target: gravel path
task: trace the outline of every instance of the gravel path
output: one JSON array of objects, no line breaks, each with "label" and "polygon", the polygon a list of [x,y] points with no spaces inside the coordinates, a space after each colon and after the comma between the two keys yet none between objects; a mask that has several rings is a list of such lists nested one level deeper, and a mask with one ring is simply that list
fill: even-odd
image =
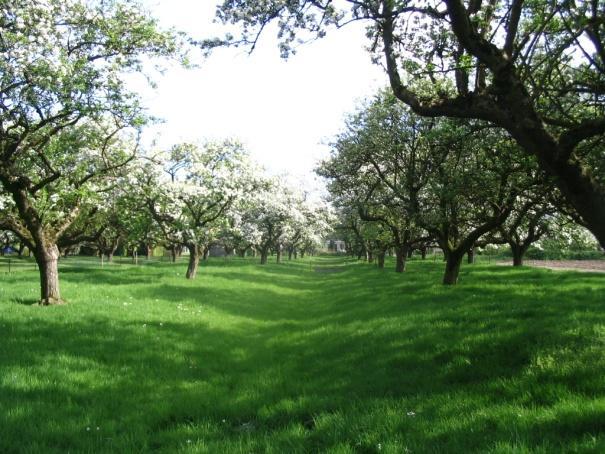
[{"label": "gravel path", "polygon": [[[558,270],[571,270],[593,272],[601,272],[605,273],[605,260],[525,260],[523,265],[535,267],[540,267]],[[503,264],[511,265],[513,262],[504,262]]]}]

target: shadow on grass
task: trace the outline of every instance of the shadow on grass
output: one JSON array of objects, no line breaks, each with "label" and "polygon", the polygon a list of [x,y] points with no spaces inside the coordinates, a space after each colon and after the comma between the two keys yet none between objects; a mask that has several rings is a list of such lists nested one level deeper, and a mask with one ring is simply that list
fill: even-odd
[{"label": "shadow on grass", "polygon": [[39,303],[39,299],[29,298],[16,297],[9,300],[11,303],[15,304],[29,306],[36,305]]},{"label": "shadow on grass", "polygon": [[[486,451],[499,442],[511,447],[546,448],[564,451],[587,436],[604,437],[605,412],[593,402],[605,396],[605,363],[601,354],[602,336],[594,331],[605,324],[605,302],[602,276],[576,274],[564,280],[545,271],[507,270],[497,266],[466,269],[462,286],[447,289],[436,283],[443,265],[419,263],[402,275],[352,263],[338,274],[313,273],[300,263],[266,266],[231,264],[216,266],[211,262],[195,282],[161,280],[175,266],[139,272],[133,276],[120,276],[120,270],[66,273],[72,284],[92,282],[107,286],[114,277],[122,285],[153,282],[136,290],[141,299],[155,298],[172,310],[180,301],[211,308],[225,318],[183,318],[171,321],[142,318],[82,316],[67,323],[61,320],[3,320],[4,344],[0,354],[0,367],[10,372],[0,383],[0,449],[17,436],[31,441],[31,449],[91,451],[176,450],[188,439],[200,437],[210,448],[241,446],[262,452],[264,439],[277,451],[322,451],[349,443],[352,450],[373,450],[381,437],[402,437],[413,451]],[[292,427],[298,427],[295,450],[290,444]],[[24,387],[22,374],[27,374],[29,386]]]}]

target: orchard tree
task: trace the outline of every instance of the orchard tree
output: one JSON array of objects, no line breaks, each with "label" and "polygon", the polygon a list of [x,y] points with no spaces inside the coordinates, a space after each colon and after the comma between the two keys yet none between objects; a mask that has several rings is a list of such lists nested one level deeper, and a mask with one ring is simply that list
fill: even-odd
[{"label": "orchard tree", "polygon": [[304,215],[300,212],[299,198],[297,194],[278,178],[272,178],[263,180],[257,191],[249,195],[246,209],[241,215],[241,229],[248,240],[260,253],[260,264],[266,264],[271,251],[275,251],[280,261],[281,249],[286,240],[287,236],[293,233],[292,225],[304,222]]},{"label": "orchard tree", "polygon": [[144,121],[136,97],[125,88],[122,76],[126,71],[141,71],[143,59],[177,55],[177,40],[173,33],[159,31],[154,21],[135,2],[107,1],[51,0],[43,1],[26,0],[15,2],[2,2],[0,9],[0,26],[2,30],[0,66],[0,190],[9,196],[11,202],[3,208],[0,226],[17,234],[33,252],[40,270],[41,286],[41,304],[61,303],[57,264],[59,248],[82,240],[81,230],[74,227],[95,208],[89,197],[104,186],[103,179],[116,171],[134,155],[135,138],[120,140],[124,128],[139,128]]},{"label": "orchard tree", "polygon": [[57,261],[60,255],[60,251],[86,241],[94,242],[104,231],[100,207],[104,203],[103,193],[109,189],[122,168],[130,161],[136,152],[136,138],[117,134],[108,138],[105,124],[84,123],[62,130],[48,139],[42,149],[21,150],[8,167],[15,170],[15,174],[3,175],[0,168],[0,180],[7,195],[0,214],[0,226],[14,232],[33,253],[40,271],[42,304],[55,304],[61,302]]},{"label": "orchard tree", "polygon": [[[513,259],[513,266],[522,266],[524,256],[531,245],[537,242],[545,236],[553,227],[556,210],[542,191],[538,190],[532,195],[519,196],[516,201],[512,213],[505,223],[499,227],[498,231],[504,242],[510,246]],[[545,185],[544,190],[552,189]]]},{"label": "orchard tree", "polygon": [[434,127],[435,121],[423,119],[415,115],[388,93],[380,93],[348,119],[345,131],[339,135],[333,146],[333,157],[317,170],[320,174],[332,180],[331,191],[335,192],[339,186],[352,193],[356,193],[358,209],[363,220],[380,222],[391,231],[396,255],[396,272],[404,272],[406,265],[406,258],[412,249],[429,238],[417,221],[421,211],[419,195],[435,165],[433,161],[434,153],[429,149],[428,132]]},{"label": "orchard tree", "polygon": [[383,60],[394,95],[418,114],[430,117],[448,117],[486,121],[507,131],[524,152],[536,159],[540,167],[554,182],[585,224],[605,247],[605,148],[602,143],[605,130],[605,14],[605,3],[598,1],[573,2],[508,0],[484,2],[480,0],[327,0],[259,1],[247,0],[225,0],[216,13],[224,23],[241,24],[240,31],[224,40],[210,40],[204,44],[210,48],[220,45],[244,45],[253,49],[269,23],[277,22],[281,54],[287,57],[297,43],[311,37],[322,37],[330,26],[340,27],[355,21],[366,22],[372,52],[377,61]]},{"label": "orchard tree", "polygon": [[202,146],[191,144],[182,144],[174,146],[162,160],[158,160],[154,170],[144,190],[147,205],[153,218],[163,233],[167,243],[180,243],[189,250],[189,263],[186,276],[190,280],[196,277],[200,258],[204,251],[219,235],[228,221],[227,211],[235,201],[254,190],[255,182],[250,162],[240,143],[230,140],[219,142],[208,142]]}]

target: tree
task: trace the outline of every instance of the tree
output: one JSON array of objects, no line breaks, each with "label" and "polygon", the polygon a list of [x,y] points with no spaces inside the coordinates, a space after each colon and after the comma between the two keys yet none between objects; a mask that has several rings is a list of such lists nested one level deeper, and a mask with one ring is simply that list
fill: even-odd
[{"label": "tree", "polygon": [[86,226],[85,220],[95,208],[88,200],[103,184],[103,179],[119,169],[135,152],[135,138],[125,138],[122,132],[125,128],[138,128],[144,123],[144,118],[135,96],[126,89],[121,76],[128,70],[138,71],[142,69],[143,57],[163,57],[176,55],[177,41],[174,34],[158,31],[155,23],[133,2],[107,1],[49,0],[45,2],[27,0],[18,2],[3,2],[0,6],[0,26],[2,33],[0,45],[0,191],[10,196],[9,206],[4,208],[0,220],[0,228],[10,229],[23,240],[33,252],[40,270],[42,304],[61,303],[57,264],[59,248],[82,240],[83,230],[74,226]]},{"label": "tree", "polygon": [[273,249],[277,254],[277,262],[281,262],[281,255],[284,245],[299,235],[302,235],[301,226],[310,224],[309,219],[305,217],[304,198],[300,193],[289,187],[279,178],[271,178],[263,180],[254,194],[250,194],[246,201],[245,210],[241,212],[240,228],[243,235],[260,253],[260,263],[263,265],[267,263],[269,254]]},{"label": "tree", "polygon": [[[42,149],[20,151],[18,157],[0,170],[0,180],[9,197],[0,214],[0,225],[14,232],[33,253],[40,271],[42,304],[55,304],[61,302],[57,261],[61,250],[85,241],[95,241],[105,228],[101,223],[99,206],[103,204],[103,192],[109,190],[119,170],[131,160],[136,148],[131,137],[115,135],[109,138],[104,124],[83,123],[61,131],[49,139]],[[15,169],[14,173],[2,175],[4,169]]]},{"label": "tree", "polygon": [[218,235],[227,222],[227,211],[237,199],[253,191],[255,184],[249,160],[240,143],[229,140],[219,142],[208,142],[201,147],[194,144],[177,144],[163,157],[154,157],[155,169],[145,171],[147,178],[141,191],[153,218],[160,228],[167,244],[181,244],[189,250],[189,263],[186,276],[190,280],[196,277],[200,258],[203,252]]},{"label": "tree", "polygon": [[[434,167],[426,135],[434,126],[435,122],[425,120],[411,113],[389,93],[381,92],[348,119],[345,132],[341,134],[333,145],[335,153],[331,162],[326,162],[317,170],[323,175],[339,183],[331,185],[331,193],[337,191],[338,184],[357,194],[357,203],[360,216],[362,220],[380,222],[391,231],[396,257],[396,272],[405,272],[407,255],[418,244],[429,239],[427,233],[418,223],[420,212],[419,195]],[[362,187],[366,192],[361,194]]]},{"label": "tree", "polygon": [[541,169],[552,178],[563,195],[575,209],[582,221],[605,247],[605,158],[602,140],[605,129],[605,29],[603,2],[569,2],[508,0],[492,2],[452,0],[348,0],[338,3],[331,0],[297,0],[285,2],[258,2],[250,0],[226,0],[218,10],[218,17],[226,23],[239,23],[243,25],[240,36],[206,42],[206,47],[228,44],[255,47],[260,35],[270,22],[277,21],[281,54],[287,57],[301,34],[321,38],[332,25],[339,27],[354,21],[365,21],[376,59],[382,54],[393,93],[418,114],[431,117],[448,117],[486,121],[506,130],[527,154],[535,157]]},{"label": "tree", "polygon": [[[503,133],[480,123],[469,126],[461,121],[424,119],[413,114],[387,96],[377,97],[349,122],[346,132],[339,137],[331,159],[323,163],[319,170],[321,174],[330,178],[329,189],[339,204],[357,207],[361,220],[377,223],[390,230],[397,255],[397,271],[403,271],[408,253],[414,248],[434,239],[444,251],[446,266],[443,284],[456,284],[463,255],[472,249],[480,238],[499,227],[511,212],[518,193],[531,188],[525,176],[530,172],[529,159],[520,154],[517,146]],[[358,229],[360,236],[367,239],[362,229]],[[370,241],[377,245],[375,234]],[[384,244],[380,244],[378,251],[384,250]],[[370,244],[366,243],[366,249],[370,250]]]}]

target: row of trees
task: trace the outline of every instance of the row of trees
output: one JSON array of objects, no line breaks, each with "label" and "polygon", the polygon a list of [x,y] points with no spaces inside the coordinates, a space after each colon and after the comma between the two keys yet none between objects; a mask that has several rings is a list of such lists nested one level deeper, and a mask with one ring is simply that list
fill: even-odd
[{"label": "row of trees", "polygon": [[[218,8],[218,17],[226,24],[241,24],[241,31],[221,40],[208,40],[207,49],[222,45],[244,45],[253,49],[263,31],[270,30],[269,23],[277,22],[281,54],[287,57],[299,42],[324,36],[330,29],[337,29],[353,22],[366,23],[370,49],[376,61],[382,63],[388,75],[393,95],[417,114],[429,118],[459,119],[472,129],[481,121],[507,133],[492,133],[491,137],[502,143],[501,149],[515,148],[515,154],[526,155],[544,173],[575,212],[576,221],[588,228],[605,248],[605,148],[603,144],[605,125],[605,4],[601,1],[499,0],[494,1],[468,0],[306,0],[259,2],[252,0],[226,0]],[[486,205],[485,223],[503,218],[509,208],[507,200],[495,200],[496,206]],[[477,233],[456,234],[471,241]],[[458,245],[452,245],[453,256],[458,255]],[[451,233],[440,232],[444,242]],[[513,173],[507,179],[518,177]]]},{"label": "row of trees", "polygon": [[139,150],[141,129],[152,121],[125,82],[127,73],[147,73],[171,59],[187,66],[189,49],[183,36],[171,30],[160,30],[155,21],[135,1],[28,0],[0,3],[0,231],[10,232],[33,253],[40,271],[42,304],[61,303],[57,262],[62,252],[81,244],[93,244],[110,257],[121,242],[125,247],[164,245],[174,251],[186,246],[190,259],[187,277],[194,278],[201,251],[218,238],[235,249],[258,248],[264,263],[269,252],[311,250],[327,221],[327,211],[274,179],[264,178],[251,163],[239,144],[232,141],[199,145],[181,144],[162,154],[150,155]]},{"label": "row of trees", "polygon": [[332,156],[321,164],[317,171],[329,181],[328,187],[335,205],[339,209],[340,227],[351,249],[358,251],[358,255],[377,256],[379,266],[384,266],[385,253],[393,247],[396,257],[396,272],[404,272],[407,259],[412,250],[426,251],[429,246],[437,246],[443,251],[446,262],[443,284],[456,284],[464,254],[474,254],[475,248],[489,244],[509,244],[515,265],[520,265],[528,248],[559,224],[565,213],[574,214],[552,181],[507,133],[484,122],[426,118],[416,115],[389,92],[383,92],[348,119],[346,130],[334,141]]}]

